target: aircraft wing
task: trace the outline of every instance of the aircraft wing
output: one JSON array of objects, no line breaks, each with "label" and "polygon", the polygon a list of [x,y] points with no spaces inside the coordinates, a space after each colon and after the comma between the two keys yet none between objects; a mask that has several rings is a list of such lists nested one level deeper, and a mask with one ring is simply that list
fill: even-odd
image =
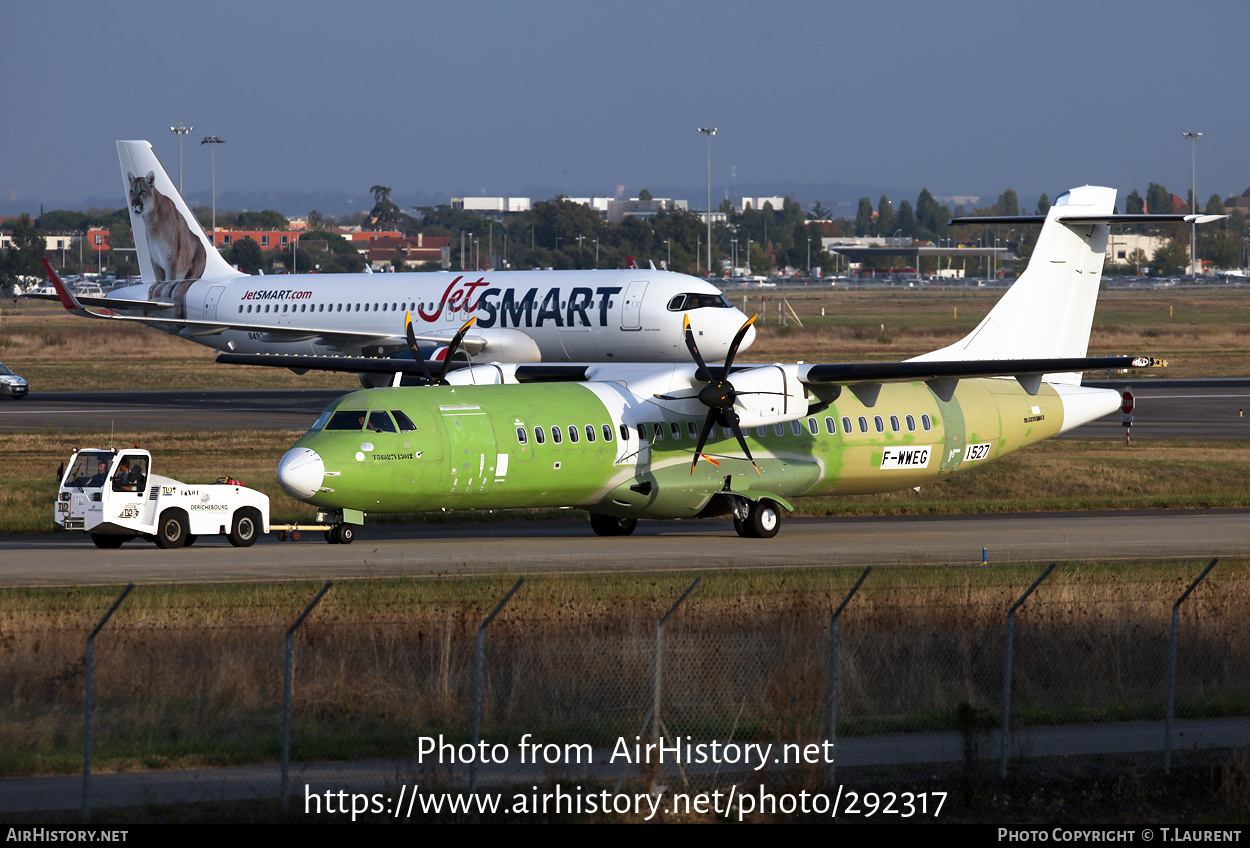
[{"label": "aircraft wing", "polygon": [[[283,354],[245,354],[222,352],[216,358],[217,363],[286,368],[301,373],[311,370],[351,373],[402,374],[423,377],[425,372],[409,351],[392,357],[322,356]],[[516,365],[509,370],[516,382],[575,382],[587,380],[589,366],[577,364],[528,363]],[[447,368],[452,371],[471,366],[469,362],[452,361]]]},{"label": "aircraft wing", "polygon": [[819,364],[799,366],[799,379],[806,384],[849,385],[869,383],[929,381],[1005,376],[1023,377],[1033,375],[1151,367],[1166,364],[1150,357],[1128,356],[1036,359],[933,361],[917,361],[866,363]]}]

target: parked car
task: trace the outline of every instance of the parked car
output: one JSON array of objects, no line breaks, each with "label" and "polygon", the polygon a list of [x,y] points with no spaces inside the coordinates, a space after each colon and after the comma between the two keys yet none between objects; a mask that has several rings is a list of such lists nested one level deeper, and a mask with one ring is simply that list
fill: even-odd
[{"label": "parked car", "polygon": [[25,379],[15,374],[11,369],[0,363],[0,395],[7,396],[15,400],[25,397],[28,392],[28,385]]}]

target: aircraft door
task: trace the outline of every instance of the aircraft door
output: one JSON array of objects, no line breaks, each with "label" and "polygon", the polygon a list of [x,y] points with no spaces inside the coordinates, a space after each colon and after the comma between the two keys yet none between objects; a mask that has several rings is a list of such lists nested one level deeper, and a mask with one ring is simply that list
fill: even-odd
[{"label": "aircraft door", "polygon": [[641,308],[643,296],[648,285],[648,281],[633,281],[629,283],[623,296],[621,314],[621,330],[641,330]]},{"label": "aircraft door", "polygon": [[443,424],[448,436],[448,450],[445,461],[447,493],[457,495],[469,495],[486,491],[488,482],[494,478],[500,459],[491,423],[485,412],[465,412],[443,415]]},{"label": "aircraft door", "polygon": [[218,303],[225,286],[218,285],[209,287],[205,297],[203,309],[203,316],[204,320],[216,320]]}]

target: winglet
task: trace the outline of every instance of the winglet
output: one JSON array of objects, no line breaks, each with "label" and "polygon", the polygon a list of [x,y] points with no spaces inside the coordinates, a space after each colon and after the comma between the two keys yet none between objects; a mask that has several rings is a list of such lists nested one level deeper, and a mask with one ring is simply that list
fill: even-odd
[{"label": "winglet", "polygon": [[87,311],[72,292],[65,285],[46,258],[41,259],[50,282],[64,307],[68,311],[79,314],[86,314]]}]

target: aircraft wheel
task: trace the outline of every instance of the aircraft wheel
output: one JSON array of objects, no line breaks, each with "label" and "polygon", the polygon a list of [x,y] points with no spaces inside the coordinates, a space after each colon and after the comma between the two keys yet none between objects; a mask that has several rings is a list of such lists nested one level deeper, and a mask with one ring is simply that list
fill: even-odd
[{"label": "aircraft wheel", "polygon": [[749,538],[753,538],[749,521],[739,518],[735,515],[733,519],[733,523],[735,530],[740,537]]},{"label": "aircraft wheel", "polygon": [[121,535],[92,533],[91,538],[96,547],[103,549],[113,549],[120,548],[123,543],[127,540],[127,537]]},{"label": "aircraft wheel", "polygon": [[353,525],[347,524],[338,525],[338,542],[341,544],[350,544],[354,541],[355,529]]},{"label": "aircraft wheel", "polygon": [[327,544],[339,544],[337,534],[334,528],[324,531],[324,538]]},{"label": "aircraft wheel", "polygon": [[591,514],[590,521],[592,529],[598,536],[627,536],[632,534],[637,527],[637,518],[620,518],[612,516]]},{"label": "aircraft wheel", "polygon": [[749,526],[751,538],[772,538],[777,534],[780,524],[780,505],[773,501],[768,499],[761,499],[752,505],[746,522]]},{"label": "aircraft wheel", "polygon": [[188,531],[188,518],[184,510],[171,508],[164,511],[159,518],[155,540],[156,545],[163,549],[171,549],[183,547]]},{"label": "aircraft wheel", "polygon": [[257,539],[260,531],[261,523],[259,512],[252,508],[244,508],[236,511],[233,517],[231,529],[227,537],[230,543],[236,547],[247,547],[253,545]]}]

